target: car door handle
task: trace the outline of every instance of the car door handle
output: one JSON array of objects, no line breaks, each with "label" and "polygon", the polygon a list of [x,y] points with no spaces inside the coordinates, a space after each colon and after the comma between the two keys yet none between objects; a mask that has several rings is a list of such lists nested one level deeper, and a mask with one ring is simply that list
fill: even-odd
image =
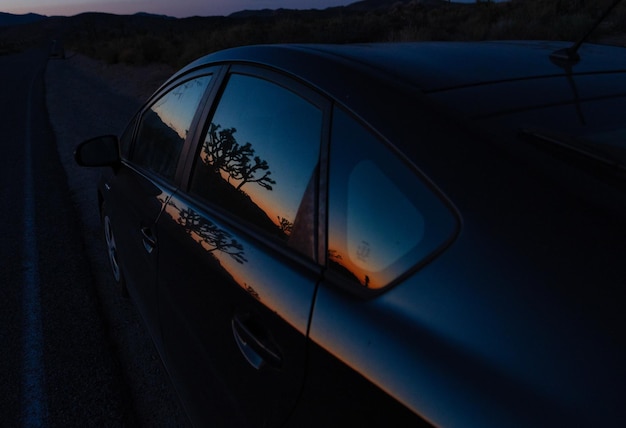
[{"label": "car door handle", "polygon": [[246,359],[255,369],[259,370],[268,365],[275,368],[280,368],[282,365],[282,359],[276,347],[261,330],[255,324],[251,317],[247,316],[235,316],[232,321],[232,328],[235,340],[240,350]]},{"label": "car door handle", "polygon": [[149,227],[142,227],[141,230],[142,237],[143,243],[145,249],[149,254],[153,251],[157,244],[157,242],[152,231]]}]

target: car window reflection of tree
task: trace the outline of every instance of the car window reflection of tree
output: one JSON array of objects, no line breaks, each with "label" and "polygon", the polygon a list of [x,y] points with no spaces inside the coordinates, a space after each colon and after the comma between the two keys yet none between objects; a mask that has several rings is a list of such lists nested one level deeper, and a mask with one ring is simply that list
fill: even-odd
[{"label": "car window reflection of tree", "polygon": [[282,231],[287,235],[290,235],[293,229],[294,225],[294,224],[284,217],[278,216],[277,217],[279,221],[279,226]]},{"label": "car window reflection of tree", "polygon": [[211,123],[203,147],[202,158],[204,163],[218,173],[222,170],[227,176],[227,181],[234,180],[239,182],[235,189],[239,190],[247,183],[256,183],[269,191],[273,190],[272,185],[277,183],[270,177],[271,173],[268,162],[255,155],[255,151],[249,141],[242,145],[236,141],[234,134],[238,131],[234,127],[224,129],[218,124]]},{"label": "car window reflection of tree", "polygon": [[231,234],[219,227],[191,209],[181,209],[170,201],[169,206],[174,208],[178,214],[176,222],[182,226],[188,234],[192,236],[205,250],[210,253],[218,251],[228,255],[241,264],[247,262],[243,245],[233,238]]},{"label": "car window reflection of tree", "polygon": [[245,192],[244,185],[256,184],[268,191],[273,191],[273,186],[277,183],[271,176],[270,166],[267,161],[256,155],[252,143],[239,144],[235,136],[237,130],[233,127],[224,129],[220,124],[211,123],[197,162],[192,183],[192,188],[194,192],[265,231],[283,241],[288,239],[291,233],[290,220],[278,215],[278,223],[272,219],[264,209],[258,205],[260,201],[254,200]]}]

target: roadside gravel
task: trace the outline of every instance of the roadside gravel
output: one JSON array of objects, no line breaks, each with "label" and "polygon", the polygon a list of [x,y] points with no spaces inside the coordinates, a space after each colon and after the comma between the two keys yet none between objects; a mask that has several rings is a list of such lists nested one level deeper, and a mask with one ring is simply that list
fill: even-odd
[{"label": "roadside gravel", "polygon": [[70,54],[66,60],[49,60],[45,78],[48,113],[56,138],[58,152],[66,173],[72,198],[80,217],[78,221],[82,230],[85,250],[90,261],[95,280],[94,286],[100,301],[101,310],[108,324],[108,333],[113,355],[118,359],[125,373],[138,424],[142,426],[160,427],[183,426],[187,424],[161,362],[132,302],[117,293],[109,275],[108,262],[102,238],[95,189],[100,170],[79,167],[74,163],[73,152],[78,143],[92,137],[107,134],[120,134],[141,103],[174,71],[164,66],[136,68],[124,66],[109,66],[82,56]]}]

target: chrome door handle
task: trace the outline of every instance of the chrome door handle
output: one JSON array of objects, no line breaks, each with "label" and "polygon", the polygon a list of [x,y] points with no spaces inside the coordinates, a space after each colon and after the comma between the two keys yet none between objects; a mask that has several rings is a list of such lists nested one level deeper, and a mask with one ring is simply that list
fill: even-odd
[{"label": "chrome door handle", "polygon": [[142,227],[141,229],[142,239],[144,247],[144,248],[149,254],[153,251],[157,244],[156,238],[154,236],[151,229],[148,227]]},{"label": "chrome door handle", "polygon": [[246,359],[255,369],[259,370],[268,365],[275,368],[280,368],[282,365],[282,358],[276,348],[266,336],[265,334],[259,333],[259,329],[255,329],[251,328],[253,321],[248,317],[241,317],[235,316],[232,321],[232,328],[235,340],[240,350]]}]

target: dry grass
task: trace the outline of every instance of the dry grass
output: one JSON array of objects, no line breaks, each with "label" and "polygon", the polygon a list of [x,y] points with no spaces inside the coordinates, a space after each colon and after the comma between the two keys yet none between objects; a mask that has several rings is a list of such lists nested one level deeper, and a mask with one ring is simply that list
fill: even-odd
[{"label": "dry grass", "polygon": [[[355,11],[347,9],[337,9],[333,11],[284,11],[265,17],[233,18],[199,18],[176,20],[154,18],[139,22],[139,17],[91,17],[75,24],[70,37],[70,48],[112,64],[121,63],[135,65],[154,63],[164,63],[176,68],[202,55],[225,48],[249,44],[298,42],[333,43],[394,41],[523,39],[575,40],[581,37],[612,1],[607,0],[513,0],[503,3],[478,2],[474,4],[459,4],[445,3],[435,6],[429,6],[417,0],[407,2],[399,2],[386,9],[370,11]],[[622,2],[594,33],[592,40],[622,40],[626,18],[626,5]]]}]

